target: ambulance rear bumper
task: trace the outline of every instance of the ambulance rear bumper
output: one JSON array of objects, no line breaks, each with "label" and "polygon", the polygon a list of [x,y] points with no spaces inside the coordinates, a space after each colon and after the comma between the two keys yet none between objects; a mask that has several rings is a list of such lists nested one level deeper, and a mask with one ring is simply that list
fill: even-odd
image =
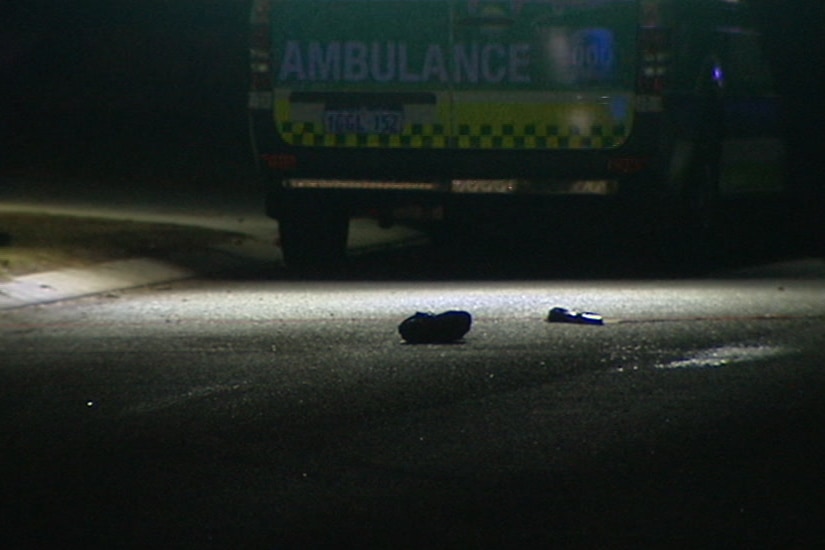
[{"label": "ambulance rear bumper", "polygon": [[291,189],[341,190],[368,191],[397,191],[464,194],[545,195],[569,194],[574,195],[616,195],[619,190],[619,179],[583,179],[551,180],[525,179],[454,179],[441,182],[355,180],[296,178],[283,180],[283,187]]}]

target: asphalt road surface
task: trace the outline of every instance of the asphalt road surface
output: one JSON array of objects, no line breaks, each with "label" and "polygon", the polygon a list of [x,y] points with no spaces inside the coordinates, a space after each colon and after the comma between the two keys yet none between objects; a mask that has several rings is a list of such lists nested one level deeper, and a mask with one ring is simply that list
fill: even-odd
[{"label": "asphalt road surface", "polygon": [[[819,259],[753,266],[696,279],[616,278],[464,280],[447,277],[409,281],[415,251],[403,260],[381,251],[376,258],[361,258],[365,271],[379,263],[397,271],[383,280],[299,281],[251,266],[248,271],[3,312],[0,322],[0,419],[0,525],[7,548],[121,547],[240,548],[374,547],[395,548],[695,548],[699,547],[812,548],[825,543],[825,476],[823,336],[825,332],[825,271]],[[416,311],[456,309],[471,311],[475,324],[462,342],[449,345],[405,345],[397,334],[397,323]],[[543,319],[555,305],[595,311],[607,318],[604,326],[550,324]]]}]

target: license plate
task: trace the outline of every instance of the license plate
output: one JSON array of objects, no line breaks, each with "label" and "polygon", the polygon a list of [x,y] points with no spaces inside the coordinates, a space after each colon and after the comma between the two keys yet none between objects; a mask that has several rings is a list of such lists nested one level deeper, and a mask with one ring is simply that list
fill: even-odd
[{"label": "license plate", "polygon": [[324,112],[324,125],[327,133],[338,134],[401,134],[403,129],[403,117],[400,111],[364,109],[360,110],[328,110]]}]

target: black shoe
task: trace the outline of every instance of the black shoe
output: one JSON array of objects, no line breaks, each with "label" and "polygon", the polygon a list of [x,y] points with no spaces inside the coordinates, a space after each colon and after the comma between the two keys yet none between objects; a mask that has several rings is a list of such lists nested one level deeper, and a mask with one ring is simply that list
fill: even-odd
[{"label": "black shoe", "polygon": [[555,307],[550,310],[546,321],[553,323],[566,323],[583,324],[600,325],[604,324],[603,318],[597,314],[589,312],[579,312],[561,307]]},{"label": "black shoe", "polygon": [[450,343],[461,339],[470,329],[472,321],[471,315],[464,311],[448,311],[435,315],[435,314],[419,312],[403,321],[398,328],[399,333],[405,341],[412,344],[431,343]]}]

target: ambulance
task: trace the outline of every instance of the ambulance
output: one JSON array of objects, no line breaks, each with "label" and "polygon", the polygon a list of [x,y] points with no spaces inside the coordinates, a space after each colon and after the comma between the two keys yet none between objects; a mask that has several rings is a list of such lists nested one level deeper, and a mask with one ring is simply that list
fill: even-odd
[{"label": "ambulance", "polygon": [[253,0],[251,19],[249,118],[254,154],[266,176],[268,215],[278,220],[285,262],[294,266],[333,264],[344,259],[350,217],[371,214],[390,222],[395,212],[427,210],[447,220],[461,220],[474,204],[538,205],[565,195],[585,194],[615,199],[622,205],[653,205],[681,223],[672,230],[693,240],[706,232],[720,197],[732,194],[775,192],[785,185],[781,108],[764,55],[762,41],[746,0]]}]

